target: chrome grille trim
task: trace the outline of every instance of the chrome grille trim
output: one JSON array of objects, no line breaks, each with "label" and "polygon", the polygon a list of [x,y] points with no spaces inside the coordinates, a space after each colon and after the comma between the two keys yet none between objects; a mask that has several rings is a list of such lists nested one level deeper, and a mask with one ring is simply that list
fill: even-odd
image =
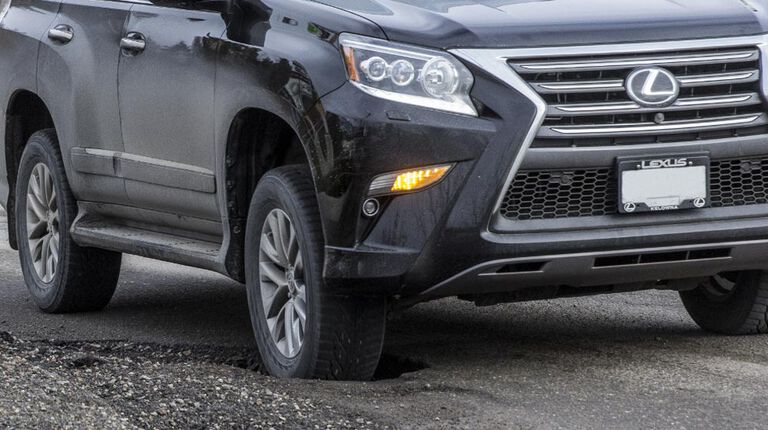
[{"label": "chrome grille trim", "polygon": [[539,137],[554,137],[569,136],[590,137],[613,136],[618,134],[625,135],[652,134],[666,134],[684,132],[693,130],[700,131],[724,129],[742,126],[750,126],[768,124],[768,117],[764,114],[752,114],[748,115],[722,117],[705,120],[675,121],[666,122],[661,124],[651,123],[613,124],[598,126],[543,126],[539,133]]},{"label": "chrome grille trim", "polygon": [[702,65],[754,61],[759,58],[759,51],[754,49],[725,52],[680,55],[653,55],[645,57],[620,57],[612,59],[603,59],[572,61],[538,62],[525,62],[510,64],[516,72],[531,73],[594,71],[631,68],[645,66]]},{"label": "chrome grille trim", "polygon": [[679,77],[678,80],[683,88],[687,88],[712,85],[716,84],[721,85],[729,85],[756,82],[760,80],[760,70],[748,70],[742,72],[724,73],[720,73],[686,76]]},{"label": "chrome grille trim", "polygon": [[[548,102],[545,120],[537,135],[545,145],[560,145],[578,147],[595,145],[590,137],[607,137],[611,141],[603,141],[601,145],[614,145],[624,137],[638,138],[642,141],[657,142],[660,135],[683,134],[730,129],[735,136],[738,128],[765,125],[765,120],[757,121],[759,114],[763,112],[760,81],[760,45],[742,46],[718,47],[631,54],[631,52],[602,54],[597,52],[578,56],[550,56],[540,59],[507,59],[508,64]],[[672,105],[663,107],[645,107],[627,95],[624,79],[639,66],[654,66],[666,66],[678,82],[682,93]],[[543,139],[564,139],[559,143]]]},{"label": "chrome grille trim", "polygon": [[663,108],[645,108],[633,102],[622,102],[575,104],[553,105],[549,106],[547,116],[554,116],[565,115],[570,116],[582,115],[586,116],[603,114],[607,112],[613,114],[620,114],[650,112],[666,112],[686,110],[745,106],[762,103],[759,94],[755,92],[741,94],[683,98],[679,99],[670,106]]},{"label": "chrome grille trim", "polygon": [[[595,81],[544,82],[535,82],[531,83],[535,90],[541,94],[572,94],[598,92],[621,91],[625,90],[623,80],[597,80]],[[760,79],[759,70],[748,70],[738,72],[716,73],[686,76],[682,76],[678,78],[681,88],[688,88],[715,85],[731,85],[756,82]]]},{"label": "chrome grille trim", "polygon": [[571,93],[582,93],[616,91],[624,91],[624,82],[621,80],[601,80],[597,81],[552,82],[530,83],[537,92],[544,94]]}]

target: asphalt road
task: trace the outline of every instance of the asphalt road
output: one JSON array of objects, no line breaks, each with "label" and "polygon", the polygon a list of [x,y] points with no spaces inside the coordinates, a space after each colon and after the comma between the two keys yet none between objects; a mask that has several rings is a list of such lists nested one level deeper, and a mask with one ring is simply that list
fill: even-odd
[{"label": "asphalt road", "polygon": [[[228,360],[210,360],[211,351],[237,355],[253,352],[244,288],[216,274],[127,256],[118,290],[112,304],[103,312],[75,315],[46,315],[39,312],[27,296],[15,252],[0,248],[0,332],[8,332],[36,348],[28,354],[40,356],[40,345],[66,350],[67,342],[91,342],[86,349],[114,345],[103,361],[108,364],[122,344],[142,345],[139,355],[159,351],[183,351],[185,370],[176,386],[193,386],[189,375],[223,375],[243,387],[243,395],[268,388],[267,392],[284,392],[339,414],[350,427],[447,428],[637,428],[744,429],[768,427],[766,392],[768,385],[768,343],[765,337],[723,337],[704,334],[689,320],[675,293],[658,291],[481,308],[456,300],[445,300],[415,307],[392,319],[389,328],[382,376],[401,376],[369,383],[333,383],[273,380],[248,370],[234,368]],[[245,404],[239,413],[257,418],[262,403]],[[12,393],[0,386],[0,404],[31,393]],[[303,427],[302,423],[279,421],[274,427]],[[175,371],[181,367],[166,361],[162,368]],[[13,364],[5,366],[6,372],[22,371]],[[66,378],[69,371],[60,369],[57,378]],[[234,420],[232,425],[250,425]]]}]

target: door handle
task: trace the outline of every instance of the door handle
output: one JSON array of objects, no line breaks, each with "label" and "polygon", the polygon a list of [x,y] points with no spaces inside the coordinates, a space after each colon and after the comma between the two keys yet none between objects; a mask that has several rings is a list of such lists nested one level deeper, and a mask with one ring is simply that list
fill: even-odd
[{"label": "door handle", "polygon": [[62,44],[66,44],[72,41],[74,37],[74,31],[71,26],[66,25],[62,24],[56,26],[48,31],[48,38],[54,41],[58,42]]},{"label": "door handle", "polygon": [[134,32],[131,32],[121,39],[120,44],[121,49],[124,55],[128,56],[132,56],[142,53],[146,48],[146,40],[143,34]]}]

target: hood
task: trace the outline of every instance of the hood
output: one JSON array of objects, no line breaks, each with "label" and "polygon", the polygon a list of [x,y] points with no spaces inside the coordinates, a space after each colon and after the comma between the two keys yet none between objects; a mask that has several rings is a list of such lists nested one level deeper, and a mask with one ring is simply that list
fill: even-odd
[{"label": "hood", "polygon": [[765,2],[760,0],[314,0],[362,16],[379,25],[391,40],[442,48],[471,47],[526,47],[654,41],[752,35],[765,33],[768,23]]}]

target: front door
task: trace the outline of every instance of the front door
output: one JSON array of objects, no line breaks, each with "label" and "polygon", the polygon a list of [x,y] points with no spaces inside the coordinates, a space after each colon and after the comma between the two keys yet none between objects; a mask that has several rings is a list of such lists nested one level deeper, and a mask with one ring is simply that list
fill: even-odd
[{"label": "front door", "polygon": [[186,217],[220,221],[220,214],[217,206],[215,172],[214,125],[214,84],[218,43],[226,28],[223,12],[220,7],[225,2],[153,0],[150,4],[137,4],[131,11],[123,40],[119,72],[120,109],[125,153],[120,161],[121,176],[126,179],[126,189],[132,205],[140,208],[181,215],[178,226],[184,230]]},{"label": "front door", "polygon": [[120,54],[119,42],[123,34],[131,4],[117,1],[103,0],[63,0],[57,16],[44,35],[38,57],[39,92],[52,113],[72,190],[79,201],[121,204],[127,204],[124,183],[115,168],[114,158],[123,151],[119,111],[117,77]]}]

